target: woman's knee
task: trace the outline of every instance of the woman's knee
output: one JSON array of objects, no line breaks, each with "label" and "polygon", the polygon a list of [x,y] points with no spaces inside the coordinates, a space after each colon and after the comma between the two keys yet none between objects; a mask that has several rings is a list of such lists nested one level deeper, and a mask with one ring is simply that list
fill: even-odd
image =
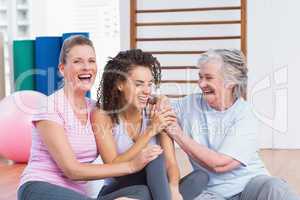
[{"label": "woman's knee", "polygon": [[277,177],[271,177],[265,182],[264,187],[267,191],[272,191],[278,189],[287,189],[288,187],[287,183],[281,179]]},{"label": "woman's knee", "polygon": [[[267,199],[294,200],[299,199],[292,189],[289,186],[285,181],[277,177],[267,176],[260,176],[253,178],[246,187],[242,195],[244,197],[250,196],[254,196],[258,199]],[[241,198],[244,199],[248,199],[246,198]]]},{"label": "woman's knee", "polygon": [[298,200],[300,199],[288,184],[288,183],[284,181],[284,180],[277,177],[270,177],[270,179],[263,185],[262,192],[263,193],[269,196],[276,197],[277,199],[292,200]]}]

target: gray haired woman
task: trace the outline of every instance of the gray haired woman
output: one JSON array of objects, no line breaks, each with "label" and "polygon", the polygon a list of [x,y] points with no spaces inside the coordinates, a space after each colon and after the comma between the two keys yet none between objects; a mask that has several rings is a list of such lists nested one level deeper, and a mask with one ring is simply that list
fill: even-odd
[{"label": "gray haired woman", "polygon": [[237,50],[217,49],[208,51],[202,54],[198,64],[199,70],[199,79],[198,84],[203,93],[189,95],[182,99],[175,101],[172,106],[177,115],[178,123],[171,128],[166,129],[168,133],[189,156],[192,165],[194,170],[202,169],[209,174],[209,182],[206,189],[198,198],[202,200],[211,199],[221,200],[225,199],[236,200],[292,200],[299,199],[289,187],[286,182],[278,178],[270,176],[258,154],[258,143],[257,139],[258,129],[257,119],[255,117],[249,104],[246,100],[247,88],[247,67],[245,59],[241,52]]}]

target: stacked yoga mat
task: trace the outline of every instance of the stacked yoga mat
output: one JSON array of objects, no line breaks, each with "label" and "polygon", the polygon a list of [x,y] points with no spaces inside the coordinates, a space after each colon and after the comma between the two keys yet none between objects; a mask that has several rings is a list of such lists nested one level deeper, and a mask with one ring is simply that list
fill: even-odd
[{"label": "stacked yoga mat", "polygon": [[47,95],[51,94],[62,86],[63,82],[58,69],[60,49],[64,40],[73,35],[83,35],[89,38],[89,33],[80,33],[66,33],[61,36],[41,37],[37,37],[36,40],[21,40],[13,42],[14,64],[14,75],[15,87],[16,91],[21,90],[35,90]]},{"label": "stacked yoga mat", "polygon": [[35,44],[34,40],[23,40],[21,41],[14,41],[13,44],[13,48],[14,54],[13,52],[14,66],[14,75],[15,87],[16,91],[23,90],[33,90],[35,89],[34,70],[34,62],[35,50],[34,46]]},{"label": "stacked yoga mat", "polygon": [[5,77],[4,60],[5,60],[4,53],[4,38],[2,33],[0,31],[0,100],[4,98],[5,96]]},{"label": "stacked yoga mat", "polygon": [[49,95],[59,88],[60,78],[58,68],[59,57],[61,45],[62,44],[61,37],[37,37],[36,39],[35,46],[36,52],[35,56],[36,76],[35,80],[36,84],[36,90],[45,94]]}]

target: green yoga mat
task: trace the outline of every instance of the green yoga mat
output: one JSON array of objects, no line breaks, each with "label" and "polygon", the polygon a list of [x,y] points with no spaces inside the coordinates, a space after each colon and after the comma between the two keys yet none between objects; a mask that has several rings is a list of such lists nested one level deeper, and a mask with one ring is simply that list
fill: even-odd
[{"label": "green yoga mat", "polygon": [[5,60],[4,53],[4,38],[2,33],[0,31],[0,100],[4,98],[5,96],[5,79],[4,58]]},{"label": "green yoga mat", "polygon": [[16,91],[23,90],[35,90],[35,83],[34,85],[35,79],[34,71],[35,61],[35,41],[33,40],[19,40],[13,42],[13,49],[14,71],[14,77],[15,89]]}]

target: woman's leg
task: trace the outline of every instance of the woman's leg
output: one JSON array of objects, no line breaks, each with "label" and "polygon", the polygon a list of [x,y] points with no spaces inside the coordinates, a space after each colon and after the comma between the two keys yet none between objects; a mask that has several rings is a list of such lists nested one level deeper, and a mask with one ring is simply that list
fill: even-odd
[{"label": "woman's leg", "polygon": [[68,200],[72,199],[73,200],[91,200],[90,198],[74,191],[63,187],[40,181],[32,181],[24,184],[19,188],[18,193],[18,200]]},{"label": "woman's leg", "polygon": [[97,199],[98,200],[113,200],[120,197],[126,197],[141,200],[151,200],[151,196],[147,186],[145,185],[135,185],[127,187],[115,191],[109,194],[103,196],[99,195]]},{"label": "woman's leg", "polygon": [[169,187],[165,163],[163,155],[160,155],[159,157],[149,163],[145,168],[145,169],[140,172],[134,174],[116,178],[116,182],[109,185],[103,187],[99,194],[100,196],[104,196],[120,189],[131,186],[136,185],[147,185],[149,189],[153,199],[158,200],[171,200],[170,188]]},{"label": "woman's leg", "polygon": [[170,190],[169,185],[166,168],[165,164],[165,160],[163,154],[160,154],[156,159],[152,161],[147,165],[145,169],[146,173],[147,184],[151,193],[153,199],[156,200],[171,200],[171,194]]},{"label": "woman's leg", "polygon": [[146,179],[146,175],[145,170],[142,170],[142,171],[132,174],[120,177],[115,178],[115,181],[108,185],[105,185],[101,190],[99,194],[99,195],[104,196],[113,192],[130,186],[139,185],[145,185],[147,184]]},{"label": "woman's leg", "polygon": [[207,173],[201,170],[196,170],[184,177],[180,180],[180,185],[179,189],[182,196],[184,200],[192,200],[199,196],[206,187],[208,183],[209,178]]},{"label": "woman's leg", "polygon": [[286,182],[279,178],[269,176],[265,175],[259,175],[261,176],[257,176],[250,180],[250,181],[242,192],[241,195],[240,200],[250,200],[254,199],[259,200],[300,200],[299,196],[293,191],[292,190]]}]

